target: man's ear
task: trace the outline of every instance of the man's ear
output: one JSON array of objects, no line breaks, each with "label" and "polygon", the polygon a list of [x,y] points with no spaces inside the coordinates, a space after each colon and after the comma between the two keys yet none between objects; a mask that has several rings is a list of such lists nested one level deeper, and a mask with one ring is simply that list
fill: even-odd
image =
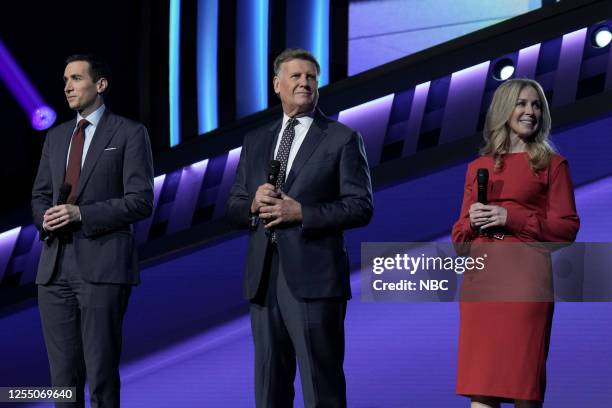
[{"label": "man's ear", "polygon": [[273,85],[274,91],[278,96],[280,92],[279,86],[280,80],[278,76],[274,76],[273,79]]},{"label": "man's ear", "polygon": [[99,94],[103,94],[106,90],[108,86],[108,82],[106,78],[103,77],[99,79],[96,84],[97,92]]}]

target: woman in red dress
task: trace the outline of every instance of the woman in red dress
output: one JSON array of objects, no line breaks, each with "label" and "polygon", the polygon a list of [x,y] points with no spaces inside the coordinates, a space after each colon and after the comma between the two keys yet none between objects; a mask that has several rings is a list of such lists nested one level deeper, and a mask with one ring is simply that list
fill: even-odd
[{"label": "woman in red dress", "polygon": [[[455,243],[488,243],[495,248],[504,248],[501,243],[511,243],[542,242],[572,242],[579,228],[579,219],[576,213],[573,189],[567,161],[557,154],[548,140],[551,123],[549,109],[543,90],[537,82],[525,79],[516,79],[502,83],[495,93],[486,118],[484,135],[485,143],[480,157],[468,165],[463,202],[460,217],[453,227],[452,238]],[[465,274],[461,289],[458,370],[456,393],[471,398],[471,407],[499,407],[501,402],[514,402],[515,407],[542,407],[546,383],[546,365],[553,311],[552,297],[537,297],[552,286],[550,256],[547,252],[544,256],[514,257],[513,262],[499,262],[494,270],[501,273]],[[509,276],[520,280],[518,293],[528,294],[519,301],[513,298],[478,296],[492,293],[508,285]],[[489,171],[487,206],[477,202],[477,171],[483,167]]]}]

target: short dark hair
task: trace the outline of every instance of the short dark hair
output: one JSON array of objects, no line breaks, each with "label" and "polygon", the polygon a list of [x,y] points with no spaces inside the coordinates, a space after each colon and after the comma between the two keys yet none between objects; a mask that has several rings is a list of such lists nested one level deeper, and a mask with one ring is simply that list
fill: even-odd
[{"label": "short dark hair", "polygon": [[282,52],[278,55],[274,61],[274,71],[275,75],[279,74],[281,66],[284,62],[287,62],[294,59],[299,59],[306,60],[311,62],[316,66],[317,76],[320,75],[321,69],[319,64],[315,57],[308,51],[304,49],[300,48],[287,48]]},{"label": "short dark hair", "polygon": [[111,73],[110,68],[106,61],[98,56],[91,54],[75,54],[70,56],[66,60],[66,65],[72,62],[79,61],[84,61],[89,63],[89,72],[92,79],[95,84],[100,78],[106,78],[110,85]]}]

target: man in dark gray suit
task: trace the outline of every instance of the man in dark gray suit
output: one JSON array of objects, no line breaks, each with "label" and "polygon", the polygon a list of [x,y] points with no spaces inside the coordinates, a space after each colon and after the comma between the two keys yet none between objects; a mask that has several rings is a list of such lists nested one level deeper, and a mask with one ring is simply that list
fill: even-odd
[{"label": "man in dark gray suit", "polygon": [[[272,125],[257,130],[245,136],[235,180],[227,206],[227,216],[237,226],[250,229],[244,292],[251,303],[250,310],[255,350],[255,393],[257,407],[292,407],[294,397],[293,381],[295,377],[297,356],[306,407],[346,407],[346,387],[343,369],[344,351],[344,321],[347,301],[350,297],[350,270],[343,234],[343,230],[367,225],[373,213],[371,181],[362,138],[358,133],[323,115],[316,107],[318,96],[317,84],[320,68],[315,58],[304,49],[287,49],[276,58],[274,65],[274,89],[282,102],[283,118]],[[280,173],[275,185],[266,183],[270,160],[274,158],[280,162]]]},{"label": "man in dark gray suit", "polygon": [[119,363],[122,343],[122,324],[132,286],[140,282],[136,250],[131,224],[150,216],[153,204],[153,173],[151,148],[146,128],[141,124],[111,113],[104,105],[104,95],[109,85],[110,75],[106,64],[93,55],[76,55],[68,58],[64,74],[64,91],[70,108],[77,112],[77,117],[50,130],[47,135],[32,194],[33,219],[44,242],[37,277],[39,306],[53,386],[72,386],[77,388],[77,406],[84,407],[84,385],[87,376],[92,407],[120,407]]}]

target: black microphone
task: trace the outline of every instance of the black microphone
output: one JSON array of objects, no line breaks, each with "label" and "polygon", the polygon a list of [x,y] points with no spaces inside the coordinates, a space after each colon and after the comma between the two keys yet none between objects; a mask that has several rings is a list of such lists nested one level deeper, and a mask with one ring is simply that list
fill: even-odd
[{"label": "black microphone", "polygon": [[277,182],[280,171],[281,166],[281,162],[277,160],[271,160],[269,163],[269,167],[267,179],[267,182],[275,186]]},{"label": "black microphone", "polygon": [[[275,186],[277,182],[280,171],[281,166],[281,162],[277,160],[270,160],[268,169],[267,182]],[[263,220],[263,223],[266,224],[268,220]],[[260,217],[256,217],[258,223]],[[256,228],[256,223],[255,226]]]},{"label": "black microphone", "polygon": [[59,195],[58,198],[56,206],[57,205],[61,205],[66,204],[67,201],[69,196],[72,189],[72,187],[70,183],[64,182],[60,187]]},{"label": "black microphone", "polygon": [[[269,163],[267,179],[267,183],[269,183],[275,186],[277,182],[278,178],[280,172],[281,162],[277,160],[271,160]],[[257,215],[252,215],[250,218],[250,230],[256,230],[260,219]],[[263,220],[264,224],[266,223],[266,220]]]},{"label": "black microphone", "polygon": [[479,168],[477,171],[478,196],[478,202],[486,205],[488,201],[487,200],[487,188],[488,184],[489,174],[488,170],[484,168]]}]

